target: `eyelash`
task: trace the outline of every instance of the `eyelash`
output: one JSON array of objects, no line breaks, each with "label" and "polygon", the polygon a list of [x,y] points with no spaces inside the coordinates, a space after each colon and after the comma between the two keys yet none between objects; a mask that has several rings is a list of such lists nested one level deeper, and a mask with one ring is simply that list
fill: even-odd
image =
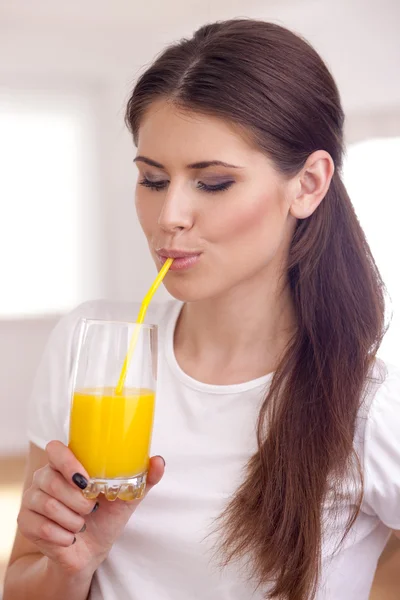
[{"label": "eyelash", "polygon": [[[207,193],[216,193],[220,192],[225,191],[231,187],[235,182],[233,181],[228,181],[223,183],[214,185],[212,186],[208,186],[200,181],[197,187],[201,190]],[[166,188],[167,182],[152,182],[145,178],[138,183],[141,185],[155,191],[160,191]]]}]

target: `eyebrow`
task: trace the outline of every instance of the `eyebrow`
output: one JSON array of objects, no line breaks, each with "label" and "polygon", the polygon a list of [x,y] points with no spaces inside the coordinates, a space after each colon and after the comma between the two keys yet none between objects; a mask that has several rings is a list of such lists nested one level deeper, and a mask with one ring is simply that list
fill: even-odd
[{"label": "eyebrow", "polygon": [[[209,167],[216,166],[223,166],[223,167],[239,169],[243,167],[226,163],[222,161],[216,160],[212,160],[210,161],[205,161],[194,163],[187,165],[187,169],[205,169]],[[134,162],[142,162],[149,165],[160,169],[165,170],[165,167],[161,164],[151,159],[144,156],[138,155],[134,160]]]}]

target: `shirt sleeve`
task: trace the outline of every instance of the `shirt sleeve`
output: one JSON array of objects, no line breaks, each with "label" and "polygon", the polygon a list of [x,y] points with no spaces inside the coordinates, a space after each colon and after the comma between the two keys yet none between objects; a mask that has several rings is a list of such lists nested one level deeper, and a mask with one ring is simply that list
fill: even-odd
[{"label": "shirt sleeve", "polygon": [[375,515],[387,526],[392,529],[400,529],[400,369],[388,365],[386,379],[379,387],[372,402],[369,412],[365,433],[364,458],[364,507],[369,514]]},{"label": "shirt sleeve", "polygon": [[68,314],[60,319],[50,335],[44,350],[34,381],[28,405],[28,439],[43,450],[48,442],[55,439],[67,444],[68,438],[68,431],[70,400],[70,396],[72,389],[72,373],[73,351],[78,342],[79,324],[82,317],[91,317],[96,305],[96,302],[88,302],[80,305]]}]

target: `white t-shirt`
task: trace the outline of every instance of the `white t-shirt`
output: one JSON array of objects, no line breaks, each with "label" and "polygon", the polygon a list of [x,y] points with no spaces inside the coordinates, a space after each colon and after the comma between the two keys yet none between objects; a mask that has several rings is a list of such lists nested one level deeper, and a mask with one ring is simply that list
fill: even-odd
[{"label": "white t-shirt", "polygon": [[[198,382],[183,372],[176,361],[173,346],[174,329],[182,304],[173,302],[151,306],[145,322],[159,324],[159,355],[157,403],[151,454],[161,454],[166,460],[165,476],[136,511],[105,561],[96,571],[91,590],[91,600],[262,600],[263,590],[256,591],[236,565],[219,570],[213,554],[213,521],[221,512],[230,496],[243,480],[243,468],[256,449],[256,422],[258,413],[272,375],[237,385],[211,385]],[[381,382],[372,384],[359,415],[354,443],[364,468],[365,494],[361,512],[339,552],[337,546],[352,508],[350,498],[341,509],[334,523],[325,518],[322,552],[322,573],[317,600],[367,600],[378,559],[390,534],[390,528],[400,529],[400,369],[378,362],[375,367],[377,378],[384,371]],[[138,311],[138,305],[99,301],[82,305],[60,321],[51,335],[38,371],[30,404],[29,439],[42,449],[52,438],[66,442],[71,381],[71,351],[77,342],[76,329],[80,317],[134,321]],[[328,498],[325,515],[329,514]]]}]

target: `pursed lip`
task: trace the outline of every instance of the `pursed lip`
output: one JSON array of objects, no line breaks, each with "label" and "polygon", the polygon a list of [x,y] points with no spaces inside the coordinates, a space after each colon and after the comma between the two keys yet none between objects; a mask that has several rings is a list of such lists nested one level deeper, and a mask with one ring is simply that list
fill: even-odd
[{"label": "pursed lip", "polygon": [[202,253],[199,251],[190,251],[174,249],[161,248],[156,250],[157,255],[162,258],[172,258],[176,259],[183,258],[188,258],[198,256]]}]

